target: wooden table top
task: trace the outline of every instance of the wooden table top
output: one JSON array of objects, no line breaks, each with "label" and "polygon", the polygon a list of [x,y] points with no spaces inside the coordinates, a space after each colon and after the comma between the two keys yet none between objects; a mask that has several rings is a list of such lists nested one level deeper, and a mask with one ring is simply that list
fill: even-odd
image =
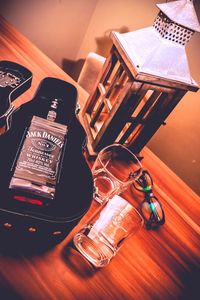
[{"label": "wooden table top", "polygon": [[[22,253],[17,256],[2,252],[0,247],[0,299],[80,299],[118,299],[153,300],[160,299],[164,300],[173,299],[199,299],[200,259],[200,229],[199,225],[200,215],[200,198],[148,149],[144,148],[142,152],[144,158],[142,163],[152,174],[155,184],[155,194],[160,200],[163,205],[166,216],[166,224],[157,230],[149,231],[144,228],[135,236],[126,241],[116,256],[107,267],[100,269],[95,269],[72,247],[71,242],[74,235],[93,212],[98,205],[93,202],[89,211],[64,241],[53,248],[41,254],[29,256]],[[71,82],[77,87],[79,94],[79,102],[84,103],[88,97],[87,93],[53,62],[1,17],[0,22],[0,59],[15,61],[29,68],[33,73],[33,80],[32,87],[21,97],[16,101],[16,105],[31,99],[41,79],[48,76],[56,77]],[[142,199],[130,189],[122,195],[132,203],[137,205]]]}]

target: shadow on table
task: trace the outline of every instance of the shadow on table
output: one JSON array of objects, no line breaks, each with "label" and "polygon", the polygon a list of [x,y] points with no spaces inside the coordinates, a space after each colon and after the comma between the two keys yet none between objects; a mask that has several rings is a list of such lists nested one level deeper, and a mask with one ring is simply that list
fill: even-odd
[{"label": "shadow on table", "polygon": [[0,287],[0,291],[1,299],[4,300],[2,299],[9,300],[23,300],[23,297],[18,294],[9,286],[8,287],[1,284]]},{"label": "shadow on table", "polygon": [[72,241],[71,240],[63,250],[61,254],[63,258],[66,263],[74,273],[80,277],[92,277],[98,270],[90,264],[90,262],[85,259],[76,249]]},{"label": "shadow on table", "polygon": [[200,270],[198,266],[191,266],[191,272],[188,272],[183,275],[184,288],[182,292],[182,293],[178,299],[179,300],[196,300],[200,299]]},{"label": "shadow on table", "polygon": [[18,236],[10,235],[1,235],[0,233],[0,253],[6,256],[18,257],[24,255],[27,257],[35,255],[39,255],[44,253],[51,249],[55,246],[58,244],[54,242],[45,241],[45,239],[43,238],[38,239],[22,238]]}]

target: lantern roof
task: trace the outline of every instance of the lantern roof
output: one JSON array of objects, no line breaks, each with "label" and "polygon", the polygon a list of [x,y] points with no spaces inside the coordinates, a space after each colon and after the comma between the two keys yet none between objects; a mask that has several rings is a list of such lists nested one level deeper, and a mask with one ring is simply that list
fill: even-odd
[{"label": "lantern roof", "polygon": [[156,5],[161,9],[154,22],[153,26],[140,29],[132,32],[122,33],[112,32],[111,37],[115,46],[122,55],[123,52],[123,59],[134,76],[138,76],[138,74],[147,74],[151,76],[181,83],[193,86],[198,86],[192,77],[190,72],[185,46],[193,35],[195,31],[200,31],[200,26],[194,9],[193,2],[188,0],[179,0],[168,3]]},{"label": "lantern roof", "polygon": [[156,4],[159,9],[170,19],[174,22],[179,24],[194,31],[200,32],[200,25],[193,5],[193,1],[191,0],[176,0],[178,1],[167,2],[169,3]]}]

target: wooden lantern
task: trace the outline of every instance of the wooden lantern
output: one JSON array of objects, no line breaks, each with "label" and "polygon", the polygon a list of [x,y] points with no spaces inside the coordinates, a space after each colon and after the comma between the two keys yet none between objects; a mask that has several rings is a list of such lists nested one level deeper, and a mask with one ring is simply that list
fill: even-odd
[{"label": "wooden lantern", "polygon": [[160,11],[154,22],[153,26],[128,33],[122,34],[115,32],[111,33],[113,45],[92,93],[83,109],[81,116],[88,136],[88,151],[90,156],[94,155],[105,146],[114,142],[123,144],[130,148],[134,153],[139,153],[149,140],[162,124],[165,124],[165,120],[185,94],[188,91],[196,92],[199,87],[190,75],[187,58],[185,50],[185,46],[195,31],[200,31],[200,26],[193,5],[192,1],[184,0],[179,0],[168,3],[158,4]]}]

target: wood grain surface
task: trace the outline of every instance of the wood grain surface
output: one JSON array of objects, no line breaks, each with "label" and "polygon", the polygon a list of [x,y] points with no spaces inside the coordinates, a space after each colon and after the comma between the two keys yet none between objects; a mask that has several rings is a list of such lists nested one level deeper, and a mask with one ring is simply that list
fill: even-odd
[{"label": "wood grain surface", "polygon": [[[74,235],[98,206],[94,201],[89,211],[64,241],[53,248],[39,254],[29,255],[22,252],[17,254],[4,251],[0,244],[0,300],[15,299],[48,299],[89,299],[132,299],[139,300],[200,299],[200,248],[199,244],[200,238],[200,229],[199,225],[200,215],[200,198],[148,149],[146,148],[141,152],[144,157],[142,163],[152,174],[155,185],[154,192],[163,205],[166,216],[166,221],[165,225],[156,230],[147,230],[143,228],[138,234],[126,241],[116,256],[107,267],[100,269],[95,269],[75,250],[71,241]],[[79,101],[82,105],[89,95],[82,89],[65,73],[23,36],[1,17],[0,22],[0,59],[15,61],[29,68],[33,73],[33,80],[32,87],[21,97],[16,101],[16,105],[31,99],[41,79],[47,76],[56,77],[71,82],[77,86],[79,93]],[[130,188],[122,195],[137,207],[142,199],[141,195]]]}]

